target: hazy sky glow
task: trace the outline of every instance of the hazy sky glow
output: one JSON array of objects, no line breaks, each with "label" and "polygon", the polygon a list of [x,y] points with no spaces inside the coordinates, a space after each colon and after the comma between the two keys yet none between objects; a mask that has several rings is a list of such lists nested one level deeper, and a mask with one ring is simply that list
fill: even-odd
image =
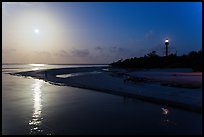
[{"label": "hazy sky glow", "polygon": [[165,38],[169,38],[170,51],[175,53],[176,49],[178,54],[188,53],[193,50],[197,51],[202,49],[202,4],[201,2],[163,3],[156,2],[152,3],[148,2],[144,3],[139,2],[131,3],[132,2],[127,3],[123,2],[119,3],[100,3],[102,2],[93,3],[89,2],[85,3],[32,3],[18,2],[8,3],[3,2],[2,5],[2,40],[3,63],[67,63],[82,64],[91,63],[110,63],[118,60],[122,58],[136,57],[142,56],[155,49],[161,56],[163,54]]}]

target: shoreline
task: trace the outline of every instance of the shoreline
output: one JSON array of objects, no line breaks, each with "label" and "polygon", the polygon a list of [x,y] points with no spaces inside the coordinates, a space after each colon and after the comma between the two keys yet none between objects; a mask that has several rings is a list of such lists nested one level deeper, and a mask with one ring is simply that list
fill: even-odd
[{"label": "shoreline", "polygon": [[[202,96],[200,98],[199,95],[200,93],[202,95],[202,89],[190,89],[184,88],[166,87],[154,83],[150,84],[144,80],[142,83],[138,82],[134,83],[136,84],[130,83],[125,83],[124,80],[125,76],[123,75],[129,73],[123,69],[116,69],[110,70],[113,68],[107,67],[83,67],[81,68],[69,68],[51,69],[32,71],[20,72],[16,73],[12,73],[12,75],[31,77],[43,80],[51,84],[58,85],[70,86],[78,88],[82,88],[111,94],[127,97],[134,98],[158,104],[162,104],[186,110],[195,112],[202,113]],[[91,72],[93,71],[101,71],[101,74],[89,74],[64,78],[55,77],[57,75],[68,74],[86,72]],[[45,78],[44,72],[47,72],[47,78]],[[180,89],[182,89],[184,93],[180,93]],[[109,69],[109,71],[105,70],[103,69]],[[199,93],[199,94],[192,93],[194,92]],[[192,99],[193,101],[188,102]],[[171,95],[174,94],[174,96]]]}]

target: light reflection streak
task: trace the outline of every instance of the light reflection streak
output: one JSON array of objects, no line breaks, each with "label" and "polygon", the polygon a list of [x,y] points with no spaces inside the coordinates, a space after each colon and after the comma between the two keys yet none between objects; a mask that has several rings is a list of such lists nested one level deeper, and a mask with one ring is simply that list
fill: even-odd
[{"label": "light reflection streak", "polygon": [[171,125],[176,126],[177,124],[177,123],[169,119],[169,109],[165,108],[161,108],[163,116],[162,123],[161,121],[162,125],[167,126]]},{"label": "light reflection streak", "polygon": [[45,66],[45,64],[28,64],[34,67],[41,67]]},{"label": "light reflection streak", "polygon": [[46,64],[28,64],[33,67],[32,68],[33,71],[43,69],[46,67]]},{"label": "light reflection streak", "polygon": [[34,84],[32,85],[33,97],[33,102],[34,104],[33,109],[33,113],[32,118],[29,122],[30,127],[31,126],[30,130],[30,134],[38,134],[44,131],[39,127],[42,125],[42,119],[43,119],[41,115],[42,111],[41,97],[41,93],[42,81],[36,79]]},{"label": "light reflection streak", "polygon": [[167,115],[169,111],[168,109],[162,108],[160,109],[162,109],[162,113],[165,115]]},{"label": "light reflection streak", "polygon": [[33,71],[41,69],[37,67],[36,68],[32,68]]}]

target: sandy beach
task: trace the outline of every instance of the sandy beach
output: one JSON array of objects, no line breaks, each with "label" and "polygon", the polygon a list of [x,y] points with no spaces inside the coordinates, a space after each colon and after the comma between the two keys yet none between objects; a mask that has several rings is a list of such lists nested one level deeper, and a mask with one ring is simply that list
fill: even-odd
[{"label": "sandy beach", "polygon": [[12,73],[14,75],[30,77],[41,79],[48,82],[52,84],[59,85],[71,86],[81,88],[104,92],[117,95],[140,99],[151,102],[156,103],[168,105],[174,107],[180,108],[201,113],[202,109],[202,72],[186,72],[183,70],[174,69],[170,71],[168,70],[164,70],[150,71],[152,70],[144,71],[131,71],[123,69],[112,68],[108,67],[82,67],[80,68],[67,68],[51,69],[31,71]]}]

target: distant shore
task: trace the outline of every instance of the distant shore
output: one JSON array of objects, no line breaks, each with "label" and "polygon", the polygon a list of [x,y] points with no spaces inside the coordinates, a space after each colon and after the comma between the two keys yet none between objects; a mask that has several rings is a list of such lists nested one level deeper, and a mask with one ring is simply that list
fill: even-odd
[{"label": "distant shore", "polygon": [[[53,84],[70,86],[94,90],[118,95],[136,98],[148,101],[155,103],[163,104],[184,109],[197,112],[202,112],[202,72],[186,72],[181,70],[175,69],[170,72],[164,69],[162,73],[160,69],[155,71],[150,70],[130,71],[126,69],[122,69],[109,67],[82,67],[80,68],[69,68],[51,69],[31,71],[12,73],[12,75],[31,77],[35,78],[42,79]],[[64,77],[59,77],[64,75]]]}]

